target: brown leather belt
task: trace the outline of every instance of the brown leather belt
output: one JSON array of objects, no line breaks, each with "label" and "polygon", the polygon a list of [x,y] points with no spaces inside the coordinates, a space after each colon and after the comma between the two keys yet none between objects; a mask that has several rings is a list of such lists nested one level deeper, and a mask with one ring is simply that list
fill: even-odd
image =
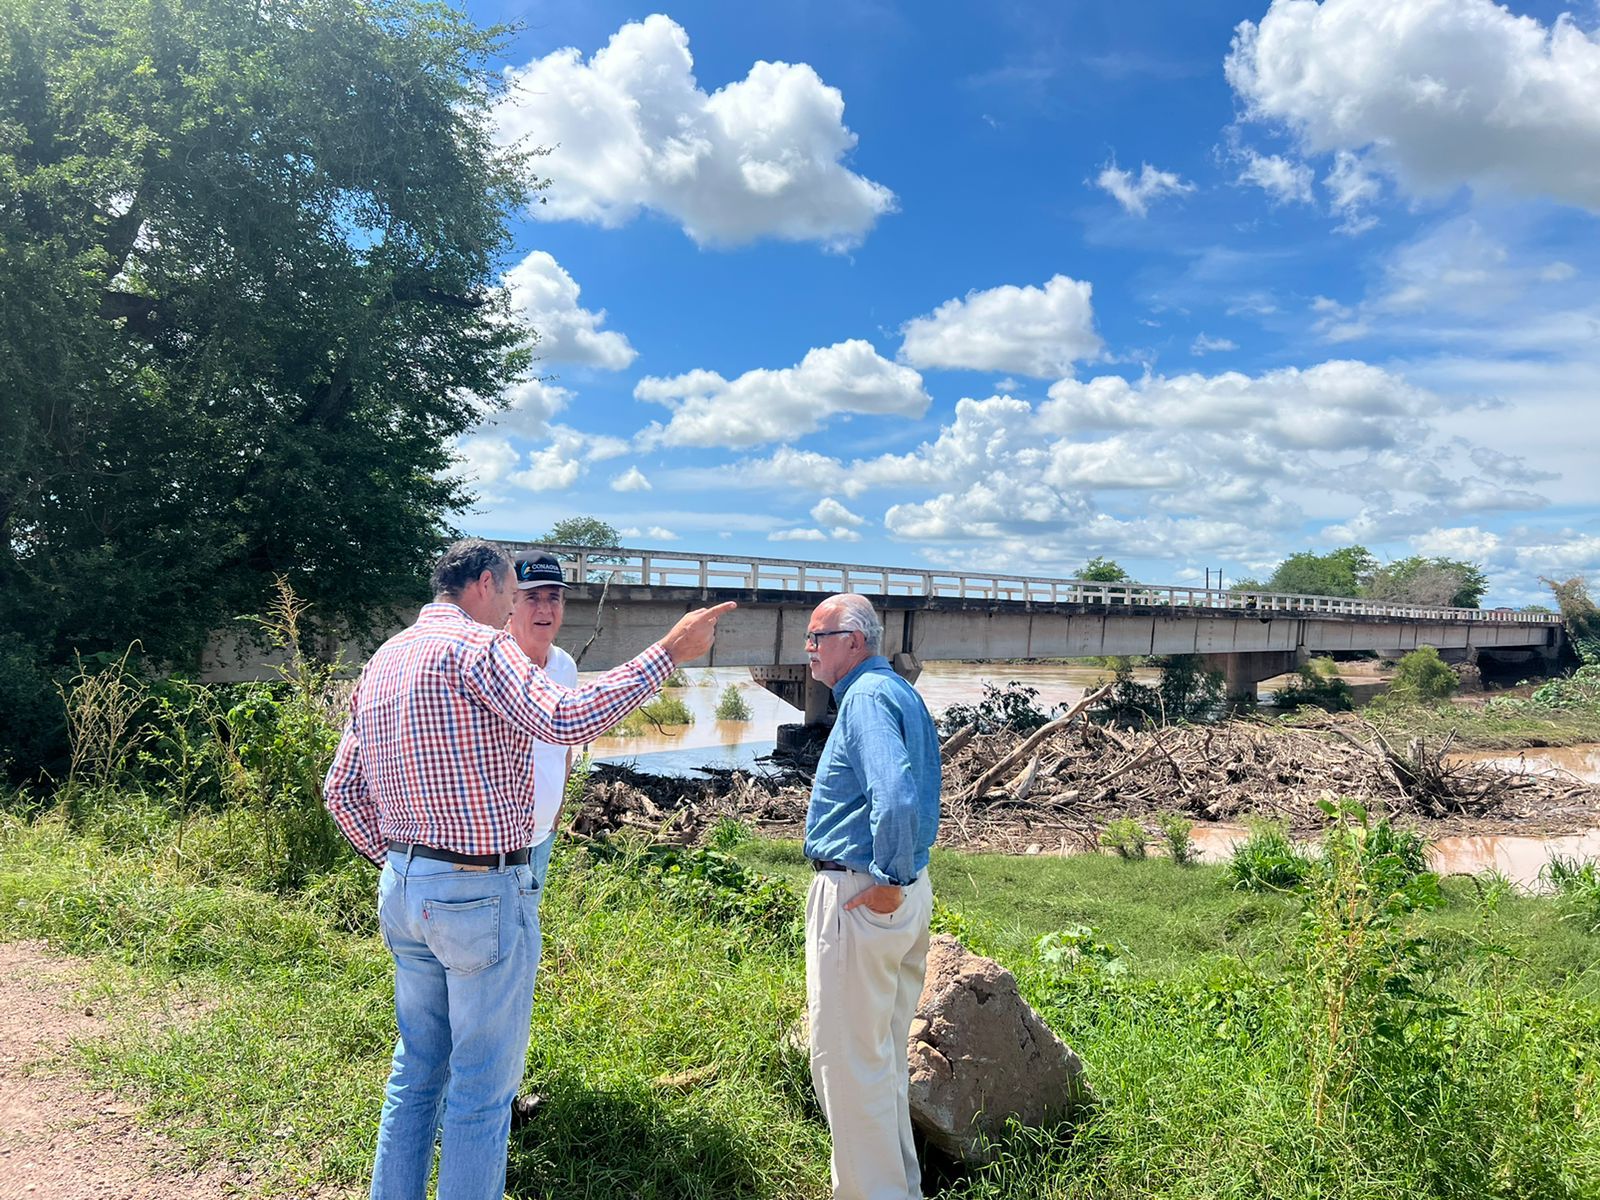
[{"label": "brown leather belt", "polygon": [[846,864],[835,860],[822,860],[810,859],[809,861],[814,872],[831,871],[848,871],[853,869]]}]

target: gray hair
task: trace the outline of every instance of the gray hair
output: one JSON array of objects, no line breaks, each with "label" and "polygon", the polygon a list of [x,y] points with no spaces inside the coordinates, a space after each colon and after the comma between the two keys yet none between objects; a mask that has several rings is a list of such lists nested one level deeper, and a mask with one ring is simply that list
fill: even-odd
[{"label": "gray hair", "polygon": [[882,653],[883,626],[870,602],[860,595],[846,593],[834,596],[827,603],[839,613],[839,628],[860,632],[864,638],[867,651],[874,655]]},{"label": "gray hair", "polygon": [[467,538],[452,543],[444,552],[434,567],[431,580],[434,595],[456,596],[467,586],[477,581],[484,571],[490,571],[495,581],[497,591],[503,589],[511,568],[510,558],[501,548],[481,538]]}]

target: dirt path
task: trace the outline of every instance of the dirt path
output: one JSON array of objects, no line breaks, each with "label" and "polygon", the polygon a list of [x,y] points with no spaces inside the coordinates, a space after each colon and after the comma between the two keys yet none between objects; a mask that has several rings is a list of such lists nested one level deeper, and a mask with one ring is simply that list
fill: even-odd
[{"label": "dirt path", "polygon": [[81,961],[52,955],[36,942],[0,943],[0,1200],[222,1200],[251,1194],[249,1184],[218,1170],[187,1171],[177,1148],[159,1135],[139,1128],[133,1121],[134,1106],[92,1086],[72,1062],[69,1045],[75,1040],[105,1035],[115,1028],[96,1002],[84,1003],[79,993],[88,971]]}]

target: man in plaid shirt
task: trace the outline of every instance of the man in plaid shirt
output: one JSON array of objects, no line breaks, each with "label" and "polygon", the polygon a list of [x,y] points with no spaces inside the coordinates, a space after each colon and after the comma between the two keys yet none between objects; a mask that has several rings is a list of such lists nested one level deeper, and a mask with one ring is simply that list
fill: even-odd
[{"label": "man in plaid shirt", "polygon": [[654,695],[676,666],[706,653],[728,603],[688,613],[660,642],[581,689],[567,689],[546,678],[503,629],[513,601],[508,557],[489,542],[473,539],[452,544],[433,571],[434,602],[424,606],[415,624],[386,642],[370,659],[352,697],[350,718],[323,786],[327,808],[357,851],[380,867],[379,926],[396,964],[395,1001],[399,1033],[383,1107],[371,1191],[372,1200],[423,1200],[437,1131],[441,1140],[437,1200],[499,1200],[504,1191],[511,1106],[524,1065],[540,944],[537,881],[528,860],[534,828],[529,737],[568,746],[592,740]]}]

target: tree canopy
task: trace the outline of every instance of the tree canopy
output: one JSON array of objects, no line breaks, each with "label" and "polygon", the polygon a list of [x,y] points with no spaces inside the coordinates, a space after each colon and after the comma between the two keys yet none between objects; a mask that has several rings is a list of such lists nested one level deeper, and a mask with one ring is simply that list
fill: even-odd
[{"label": "tree canopy", "polygon": [[[157,665],[193,665],[212,630],[263,605],[275,574],[285,574],[322,617],[361,627],[376,601],[415,592],[454,512],[469,500],[450,447],[528,366],[530,335],[514,325],[495,286],[509,213],[539,187],[526,153],[496,147],[488,120],[498,80],[487,64],[500,35],[479,30],[453,9],[416,0],[275,0],[271,5],[215,0],[0,0],[0,339],[9,349],[0,359],[0,676],[0,722],[53,696],[48,680],[76,653],[121,649],[136,640]],[[11,740],[0,751],[16,768],[42,749]]]},{"label": "tree canopy", "polygon": [[1080,580],[1099,582],[1118,582],[1131,581],[1132,577],[1115,561],[1098,555],[1083,565],[1073,577]]},{"label": "tree canopy", "polygon": [[557,545],[610,548],[620,546],[621,538],[616,528],[603,520],[592,516],[576,516],[556,521],[544,540]]},{"label": "tree canopy", "polygon": [[1265,585],[1265,590],[1284,593],[1354,598],[1360,596],[1363,584],[1376,566],[1376,561],[1364,546],[1355,545],[1320,555],[1309,551],[1293,554],[1281,561]]},{"label": "tree canopy", "polygon": [[1488,579],[1479,565],[1449,558],[1413,556],[1382,565],[1364,546],[1354,545],[1322,554],[1309,551],[1295,553],[1282,560],[1266,581],[1240,580],[1230,587],[1232,591],[1263,591],[1308,595],[1374,599],[1398,604],[1477,608],[1488,589]]},{"label": "tree canopy", "polygon": [[1488,588],[1488,579],[1478,565],[1444,557],[1412,556],[1377,567],[1365,586],[1363,594],[1369,598],[1409,604],[1477,608]]}]

